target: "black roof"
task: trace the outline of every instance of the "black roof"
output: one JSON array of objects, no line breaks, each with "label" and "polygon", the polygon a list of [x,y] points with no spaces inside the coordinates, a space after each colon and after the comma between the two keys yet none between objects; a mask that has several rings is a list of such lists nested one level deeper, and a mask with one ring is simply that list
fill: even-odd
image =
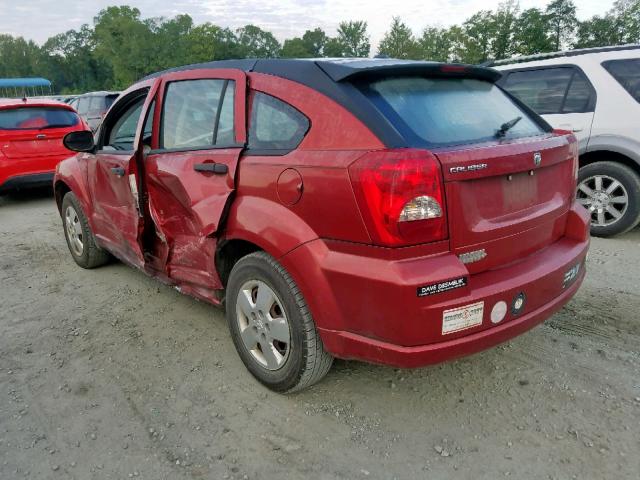
[{"label": "black roof", "polygon": [[406,146],[407,142],[396,128],[385,116],[381,114],[356,85],[363,78],[393,75],[420,75],[473,78],[494,82],[502,76],[498,71],[481,66],[457,64],[445,64],[437,62],[374,58],[317,58],[315,59],[250,59],[226,60],[181,66],[156,73],[142,78],[146,80],[171,72],[201,69],[226,68],[237,69],[247,72],[264,73],[284,78],[308,86],[332,99],[347,109],[364,123],[388,148],[397,148]]},{"label": "black roof", "polygon": [[319,68],[335,82],[368,75],[437,74],[443,66],[464,67],[464,77],[475,77],[494,81],[499,78],[499,74],[492,70],[481,66],[458,64],[447,64],[438,62],[406,60],[385,58],[312,58],[310,59],[244,59],[213,61],[176,67],[146,76],[141,80],[145,80],[172,72],[199,69],[224,68],[238,69],[247,72],[269,73],[288,79],[295,71],[308,74],[318,74]]}]

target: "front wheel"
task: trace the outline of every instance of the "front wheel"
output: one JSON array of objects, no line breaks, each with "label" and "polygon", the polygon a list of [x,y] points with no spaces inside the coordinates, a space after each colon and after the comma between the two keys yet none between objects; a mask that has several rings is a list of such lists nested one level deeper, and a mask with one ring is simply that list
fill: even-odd
[{"label": "front wheel", "polygon": [[62,202],[61,211],[65,237],[70,252],[75,262],[83,268],[90,269],[103,265],[109,261],[111,255],[96,244],[86,216],[83,211],[77,198],[74,193],[68,192],[64,197]]},{"label": "front wheel", "polygon": [[614,162],[603,161],[589,164],[579,169],[577,192],[577,201],[587,208],[591,216],[591,235],[606,237],[623,233],[635,227],[640,220],[640,177],[630,168],[625,165]]},{"label": "front wheel", "polygon": [[240,259],[232,269],[226,289],[226,316],[235,346],[245,366],[258,380],[272,390],[280,392],[292,392],[301,390],[321,380],[328,373],[334,358],[325,350],[310,313],[302,295],[294,281],[283,267],[272,257],[264,252],[256,252]]}]

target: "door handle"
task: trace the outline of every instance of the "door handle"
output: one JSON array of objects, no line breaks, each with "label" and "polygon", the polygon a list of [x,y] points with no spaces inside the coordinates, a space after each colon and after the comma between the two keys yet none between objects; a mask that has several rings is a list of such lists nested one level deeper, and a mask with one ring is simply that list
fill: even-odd
[{"label": "door handle", "polygon": [[110,169],[113,174],[119,177],[123,177],[125,174],[125,169],[122,167],[111,167],[111,169]]},{"label": "door handle", "polygon": [[47,138],[45,134],[37,134],[36,137],[36,139],[45,139]]},{"label": "door handle", "polygon": [[228,173],[228,165],[221,163],[201,163],[194,165],[194,170],[198,172],[203,172],[219,174],[224,174]]}]

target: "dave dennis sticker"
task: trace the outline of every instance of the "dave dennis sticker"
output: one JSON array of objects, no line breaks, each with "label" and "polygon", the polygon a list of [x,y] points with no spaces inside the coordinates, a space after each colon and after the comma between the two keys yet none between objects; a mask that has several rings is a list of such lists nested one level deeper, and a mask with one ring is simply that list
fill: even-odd
[{"label": "dave dennis sticker", "polygon": [[423,286],[417,288],[417,296],[422,297],[440,293],[463,287],[467,285],[467,277],[460,277],[454,279]]}]

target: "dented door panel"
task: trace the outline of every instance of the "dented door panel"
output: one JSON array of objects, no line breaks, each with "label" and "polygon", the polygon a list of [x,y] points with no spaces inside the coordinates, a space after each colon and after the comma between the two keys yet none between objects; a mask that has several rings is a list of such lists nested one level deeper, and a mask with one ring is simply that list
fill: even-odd
[{"label": "dented door panel", "polygon": [[[152,258],[156,268],[165,272],[169,278],[194,295],[207,298],[212,296],[213,291],[222,288],[215,266],[216,235],[224,218],[230,196],[235,189],[235,175],[239,159],[246,140],[245,112],[246,82],[245,74],[238,70],[186,71],[173,73],[163,77],[154,121],[153,148],[144,158],[145,185],[149,214],[154,232],[147,236],[145,251],[148,258]],[[222,80],[226,85],[223,90],[215,119],[211,126],[213,133],[222,125],[220,110],[224,108],[226,97],[233,115],[225,132],[225,140],[217,143],[215,132],[210,145],[198,145],[174,148],[165,148],[161,125],[167,110],[176,116],[190,118],[189,111],[176,113],[184,104],[174,104],[169,110],[167,97],[172,82],[202,81],[200,80]],[[180,128],[173,128],[171,140],[175,143],[181,132]],[[202,132],[193,132],[194,138],[203,138]],[[227,119],[232,114],[227,110]]]},{"label": "dented door panel", "polygon": [[102,244],[106,244],[115,255],[136,266],[143,266],[143,255],[138,239],[140,221],[135,198],[131,190],[129,176],[136,175],[135,160],[135,155],[123,155],[99,153],[95,155],[87,155],[89,185],[94,205],[92,218],[95,229],[95,235]]}]

